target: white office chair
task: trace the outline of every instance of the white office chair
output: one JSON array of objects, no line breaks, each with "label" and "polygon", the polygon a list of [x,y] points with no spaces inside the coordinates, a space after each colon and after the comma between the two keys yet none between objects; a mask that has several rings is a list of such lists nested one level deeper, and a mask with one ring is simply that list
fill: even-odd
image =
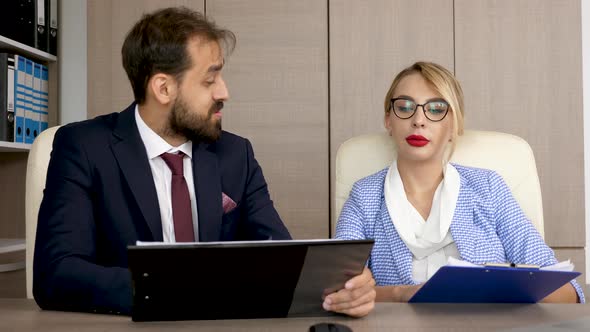
[{"label": "white office chair", "polygon": [[36,138],[29,153],[27,165],[26,182],[26,280],[27,298],[33,298],[32,289],[32,276],[33,258],[38,214],[45,186],[48,166],[54,136],[59,126],[56,126],[45,130]]},{"label": "white office chair", "polygon": [[[463,165],[494,170],[502,176],[525,213],[544,238],[543,214],[541,190],[533,152],[528,143],[521,138],[513,135],[497,132],[467,130],[458,140],[456,150],[451,158],[451,162]],[[344,142],[337,151],[335,181],[335,198],[332,216],[332,230],[334,231],[340,213],[354,183],[358,180],[374,173],[390,165],[396,155],[395,146],[391,138],[385,133],[357,136]]]}]

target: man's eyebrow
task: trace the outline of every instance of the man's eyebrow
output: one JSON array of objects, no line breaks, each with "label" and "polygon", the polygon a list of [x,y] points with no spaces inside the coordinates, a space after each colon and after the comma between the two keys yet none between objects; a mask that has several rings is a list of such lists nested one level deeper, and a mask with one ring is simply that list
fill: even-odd
[{"label": "man's eyebrow", "polygon": [[224,62],[223,60],[220,64],[215,64],[209,67],[207,72],[209,73],[213,72],[217,72],[221,70],[223,68]]}]

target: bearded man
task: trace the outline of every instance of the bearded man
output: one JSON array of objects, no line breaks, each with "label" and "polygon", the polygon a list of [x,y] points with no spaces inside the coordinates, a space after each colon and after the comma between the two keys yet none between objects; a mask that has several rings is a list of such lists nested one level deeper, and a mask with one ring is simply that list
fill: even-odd
[{"label": "bearded man", "polygon": [[[139,241],[194,242],[249,240],[282,240],[291,238],[273,205],[261,168],[255,159],[250,141],[221,129],[222,108],[229,95],[222,73],[225,57],[235,46],[235,36],[231,31],[220,28],[199,13],[186,8],[166,8],[143,16],[130,30],[122,47],[122,62],[132,87],[135,101],[124,111],[61,127],[55,135],[44,195],[39,212],[33,270],[33,294],[40,308],[47,309],[129,314],[132,308],[132,282],[127,260],[127,247]],[[374,281],[367,268],[364,273],[350,280],[345,288],[324,298],[324,309],[356,316],[366,315],[374,306]]]}]

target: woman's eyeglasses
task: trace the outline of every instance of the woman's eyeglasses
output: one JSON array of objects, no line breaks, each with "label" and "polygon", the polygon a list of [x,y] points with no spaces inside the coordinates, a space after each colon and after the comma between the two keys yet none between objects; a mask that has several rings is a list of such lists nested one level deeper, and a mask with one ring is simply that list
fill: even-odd
[{"label": "woman's eyeglasses", "polygon": [[415,113],[418,106],[421,106],[425,116],[431,121],[436,122],[443,120],[447,114],[449,109],[449,104],[442,100],[431,101],[424,104],[418,104],[409,99],[401,97],[403,98],[395,98],[391,99],[391,108],[396,116],[401,119],[410,119]]}]

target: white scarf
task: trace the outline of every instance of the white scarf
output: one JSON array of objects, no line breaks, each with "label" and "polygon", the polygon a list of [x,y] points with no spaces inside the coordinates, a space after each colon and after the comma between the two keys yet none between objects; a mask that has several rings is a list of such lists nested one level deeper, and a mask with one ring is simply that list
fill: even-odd
[{"label": "white scarf", "polygon": [[412,205],[407,198],[397,166],[397,161],[394,160],[387,173],[384,184],[384,197],[389,214],[394,225],[401,238],[408,247],[416,259],[422,259],[431,255],[454,241],[449,231],[457,202],[460,188],[460,177],[458,171],[448,162],[443,170],[444,177],[435,192],[430,213],[426,221]]}]

